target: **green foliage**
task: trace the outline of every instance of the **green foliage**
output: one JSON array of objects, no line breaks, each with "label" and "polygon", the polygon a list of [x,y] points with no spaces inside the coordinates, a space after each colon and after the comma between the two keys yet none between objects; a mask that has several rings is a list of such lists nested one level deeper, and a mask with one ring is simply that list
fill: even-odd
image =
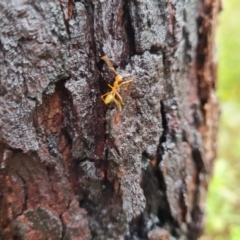
[{"label": "green foliage", "polygon": [[229,101],[230,99],[240,104],[240,96],[239,92],[240,82],[240,39],[239,41],[240,33],[239,23],[240,15],[240,9],[239,0],[225,0],[223,5],[224,9],[220,15],[219,20],[219,26],[217,34],[217,38],[219,57],[219,73],[218,71],[219,79],[219,87],[218,92],[220,97],[222,101]]},{"label": "green foliage", "polygon": [[219,22],[219,26],[217,36],[217,40],[219,60],[218,81],[218,95],[220,99],[222,112],[218,142],[218,158],[215,164],[214,175],[209,187],[209,191],[207,205],[207,222],[205,234],[201,239],[204,240],[240,240],[240,186],[239,182],[240,178],[240,94],[240,29],[239,25],[240,15],[240,4],[239,0],[225,0],[224,5],[224,9],[220,15]]}]

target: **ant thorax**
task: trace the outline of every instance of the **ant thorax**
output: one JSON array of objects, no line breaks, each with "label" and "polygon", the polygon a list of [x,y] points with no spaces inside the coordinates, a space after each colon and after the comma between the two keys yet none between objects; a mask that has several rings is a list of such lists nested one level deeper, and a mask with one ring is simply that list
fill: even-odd
[{"label": "ant thorax", "polygon": [[105,104],[109,104],[113,101],[116,105],[119,111],[122,111],[122,105],[124,105],[123,100],[120,94],[121,90],[124,86],[124,90],[126,89],[130,82],[131,83],[133,81],[132,77],[130,74],[126,74],[120,75],[122,74],[117,73],[111,62],[107,56],[103,56],[101,59],[105,61],[105,62],[108,66],[116,75],[113,85],[108,84],[108,85],[111,89],[112,90],[102,95],[101,98],[104,102]]}]

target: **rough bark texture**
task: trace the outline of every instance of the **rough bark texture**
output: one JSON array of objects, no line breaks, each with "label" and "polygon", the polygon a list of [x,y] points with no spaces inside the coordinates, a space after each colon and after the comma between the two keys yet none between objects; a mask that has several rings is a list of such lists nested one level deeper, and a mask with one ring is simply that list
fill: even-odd
[{"label": "rough bark texture", "polygon": [[[3,0],[0,4],[0,159],[0,239],[30,240],[55,239],[152,239],[197,239],[202,230],[206,192],[216,148],[216,134],[219,111],[215,93],[216,65],[214,61],[214,33],[216,17],[220,7],[218,1],[196,0],[79,0],[44,0],[40,1],[30,0],[9,1]],[[125,104],[121,113],[113,104],[105,105],[99,97],[109,91],[108,84],[113,82],[114,74],[100,59],[105,54],[112,60],[119,74],[131,74],[134,82],[121,91]]]}]

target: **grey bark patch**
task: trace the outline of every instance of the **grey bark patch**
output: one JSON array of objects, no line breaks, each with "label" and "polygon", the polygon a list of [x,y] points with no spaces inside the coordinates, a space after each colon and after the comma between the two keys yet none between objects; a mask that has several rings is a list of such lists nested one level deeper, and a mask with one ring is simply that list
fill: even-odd
[{"label": "grey bark patch", "polygon": [[162,48],[167,40],[168,26],[167,18],[166,14],[167,2],[154,0],[155,1],[148,1],[139,0],[135,1],[130,1],[130,14],[135,34],[135,44],[137,53],[142,53],[153,48],[158,49]]},{"label": "grey bark patch", "polygon": [[1,130],[0,134],[2,141],[6,142],[13,148],[19,148],[25,151],[34,150],[38,149],[35,130],[32,123],[32,113],[35,107],[37,101],[41,103],[43,92],[47,90],[49,84],[57,81],[57,80],[68,76],[67,65],[67,49],[66,41],[68,37],[66,33],[61,10],[59,3],[55,1],[42,1],[38,3],[34,1],[23,1],[14,2],[16,1],[1,2],[0,5],[2,20],[0,24],[0,41],[2,45],[0,53],[0,64],[2,69],[0,75],[0,89],[4,89],[4,94],[0,95],[1,101],[0,112],[1,124],[0,122]]},{"label": "grey bark patch", "polygon": [[[21,239],[28,239],[34,237],[34,239],[43,239],[50,238],[54,237],[54,239],[59,240],[62,238],[62,224],[60,220],[54,213],[49,210],[42,207],[39,207],[35,209],[37,210],[29,210],[24,212],[24,214],[17,217],[13,224],[13,232],[15,236],[20,238]],[[31,232],[34,232],[34,235],[31,235]]]},{"label": "grey bark patch", "polygon": [[159,100],[161,93],[162,57],[157,55],[152,55],[148,52],[146,52],[141,56],[134,56],[131,60],[131,64],[125,67],[127,72],[132,74],[134,81],[131,88],[131,93],[132,97],[126,97],[126,103],[121,114],[118,113],[114,110],[108,112],[107,121],[107,129],[109,137],[115,142],[115,149],[109,146],[109,155],[108,160],[114,162],[123,173],[119,178],[120,184],[120,189],[122,193],[123,201],[123,209],[127,217],[128,221],[130,221],[135,217],[140,215],[143,211],[145,207],[145,198],[143,194],[143,191],[140,186],[141,176],[141,162],[142,152],[145,152],[153,158],[156,154],[158,144],[161,132],[161,125],[160,104]]}]

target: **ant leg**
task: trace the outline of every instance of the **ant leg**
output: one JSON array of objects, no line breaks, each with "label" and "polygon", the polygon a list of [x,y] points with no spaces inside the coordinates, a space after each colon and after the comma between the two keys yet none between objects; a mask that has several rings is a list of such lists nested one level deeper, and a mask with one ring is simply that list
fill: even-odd
[{"label": "ant leg", "polygon": [[127,77],[132,75],[130,74],[126,74],[122,75],[122,77]]},{"label": "ant leg", "polygon": [[[105,102],[104,100],[104,96],[108,95],[113,92],[111,91],[110,91],[106,93],[101,96],[101,99]],[[108,85],[112,90],[113,88],[109,83]]]},{"label": "ant leg", "polygon": [[118,92],[117,89],[113,89],[113,88],[110,84],[109,87],[110,87],[114,90],[111,91],[115,98],[115,95],[117,95],[121,103],[124,105],[122,98]]},{"label": "ant leg", "polygon": [[122,110],[121,102],[120,104],[114,97],[113,100],[115,103],[120,113]]},{"label": "ant leg", "polygon": [[118,97],[122,104],[123,106],[124,104],[122,98],[118,92],[116,90],[116,93],[115,93]]},{"label": "ant leg", "polygon": [[121,87],[122,85],[127,84],[133,81],[134,80],[129,80],[124,82],[123,82],[118,85],[118,87]]},{"label": "ant leg", "polygon": [[109,83],[108,86],[112,89],[113,89],[113,85],[112,87]]},{"label": "ant leg", "polygon": [[110,70],[111,69],[117,76],[117,73],[110,60],[105,54],[104,56],[100,58],[106,63]]},{"label": "ant leg", "polygon": [[101,98],[104,102],[104,96],[105,96],[111,93],[111,91],[106,93],[102,95],[101,94]]}]

